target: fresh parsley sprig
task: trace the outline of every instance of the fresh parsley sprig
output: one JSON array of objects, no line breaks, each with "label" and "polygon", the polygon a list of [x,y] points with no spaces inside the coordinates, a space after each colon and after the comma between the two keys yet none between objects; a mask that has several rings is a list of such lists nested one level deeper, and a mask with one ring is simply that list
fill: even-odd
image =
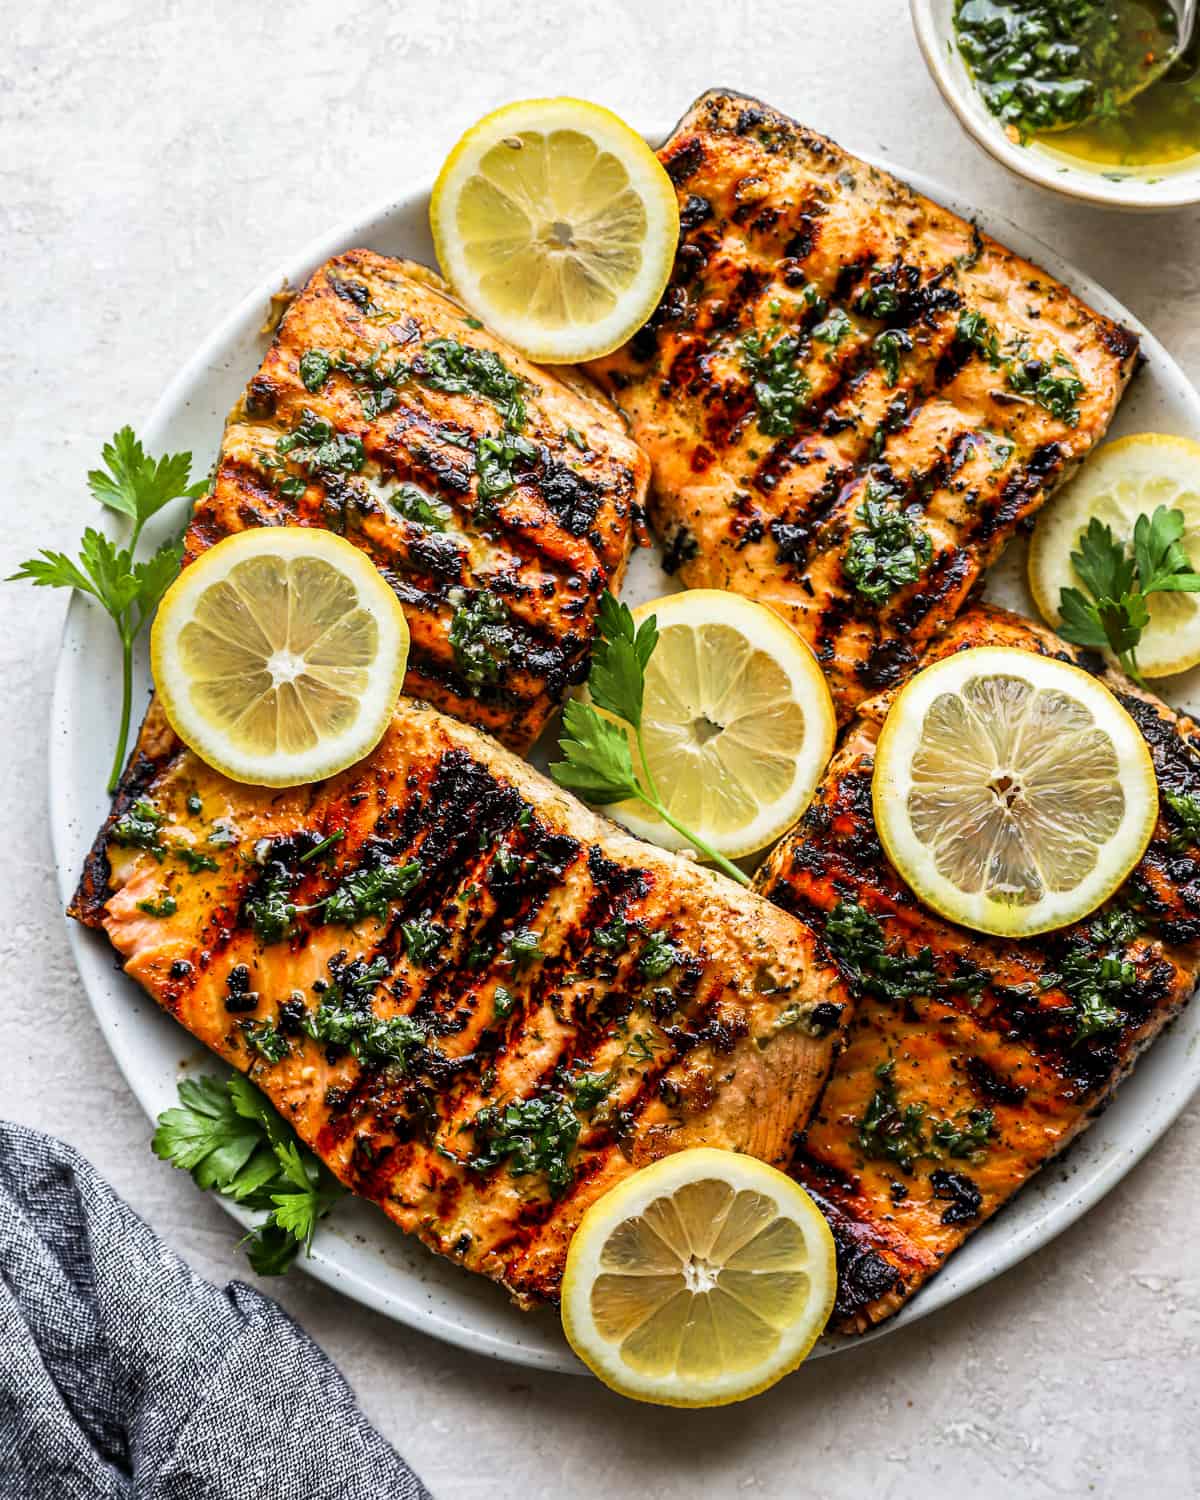
[{"label": "fresh parsley sprig", "polygon": [[284,1274],[302,1246],[309,1253],[316,1226],[345,1190],[248,1079],[237,1073],[225,1081],[210,1075],[180,1081],[178,1088],[180,1105],[160,1113],[151,1147],[160,1158],[189,1173],[200,1188],[218,1192],[252,1210],[266,1211],[266,1219],[247,1237],[247,1255],[253,1269],[260,1275]]},{"label": "fresh parsley sprig", "polygon": [[122,647],[123,683],[121,724],[108,790],[114,792],[124,764],[132,707],[132,655],[134,642],[154,613],[162,596],[179,569],[183,545],[177,540],[164,543],[147,561],[135,562],[135,552],[145,523],[177,497],[194,498],[205,491],[205,482],[190,483],[191,454],[186,452],[153,458],[146,454],[131,429],[126,425],[102,448],[104,467],[88,472],[88,487],[99,504],[133,523],[128,541],[122,547],[94,528],[86,528],[76,560],[59,551],[43,550],[38,557],[26,560],[7,581],[26,580],[38,586],[78,589],[96,599],[113,619]]},{"label": "fresh parsley sprig", "polygon": [[[593,803],[609,804],[634,798],[644,803],[724,873],[745,886],[751,882],[741,870],[677,820],[667,810],[650,769],[643,739],[642,720],[645,669],[658,641],[656,618],[650,615],[636,628],[630,610],[606,591],[600,602],[597,637],[587,684],[592,703],[570,700],[565,707],[559,747],[565,759],[550,766],[555,781]],[[597,710],[604,710],[632,728],[639,752],[640,769],[636,771],[626,729]]]},{"label": "fresh parsley sprig", "polygon": [[1131,678],[1144,685],[1137,663],[1136,649],[1150,617],[1146,599],[1156,592],[1200,592],[1200,573],[1193,570],[1182,543],[1186,521],[1181,511],[1159,505],[1152,515],[1140,514],[1135,524],[1131,548],[1115,537],[1110,526],[1093,517],[1070,559],[1085,590],[1065,586],[1060,593],[1061,635],[1070,642],[1087,647],[1111,650]]}]

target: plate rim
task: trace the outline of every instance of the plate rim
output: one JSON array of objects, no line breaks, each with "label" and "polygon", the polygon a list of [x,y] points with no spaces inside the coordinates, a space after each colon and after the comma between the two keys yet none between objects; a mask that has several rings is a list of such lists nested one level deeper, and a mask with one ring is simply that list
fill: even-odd
[{"label": "plate rim", "polygon": [[[1062,1233],[1111,1191],[1176,1121],[1200,1086],[1200,1056],[1185,1079],[1183,1069],[1161,1097],[1081,1184],[1045,1211],[956,1276],[943,1270],[898,1314],[861,1335],[822,1338],[810,1359],[860,1348],[927,1317],[999,1277]],[[157,449],[191,388],[234,338],[249,313],[262,310],[282,284],[300,285],[323,260],[359,244],[389,218],[426,209],[433,176],[390,195],[312,239],[292,255],[280,260],[222,316],[164,387],[139,430],[144,442]],[[936,178],[873,154],[846,148],[857,159],[897,177],[931,200],[966,217],[1004,244],[1076,290],[1093,308],[1135,330],[1156,359],[1181,380],[1200,409],[1200,398],[1186,373],[1138,317],[1082,269],[1001,212],[971,207]],[[561,1349],[526,1346],[493,1334],[460,1326],[433,1308],[407,1307],[337,1262],[336,1236],[318,1235],[311,1257],[295,1262],[305,1273],[376,1312],[441,1341],[504,1362],[561,1373],[587,1374],[563,1342]],[[70,641],[81,634],[88,615],[84,598],[73,595],[66,611],[54,670],[48,756],[51,838],[58,888],[65,904],[78,881],[63,855],[69,837],[67,820],[58,813],[70,768],[63,740],[71,724],[72,677],[76,669]],[[73,959],[96,1024],[127,1085],[150,1121],[156,1116],[132,1047],[122,1038],[120,1026],[109,1019],[87,976],[97,944],[112,954],[105,938],[64,917]],[[219,1205],[245,1226],[251,1218],[228,1199],[217,1197]],[[667,132],[642,132],[651,143],[666,137]],[[1065,1163],[1062,1155],[1046,1164],[1046,1172]],[[1000,1213],[976,1232],[986,1235]]]}]

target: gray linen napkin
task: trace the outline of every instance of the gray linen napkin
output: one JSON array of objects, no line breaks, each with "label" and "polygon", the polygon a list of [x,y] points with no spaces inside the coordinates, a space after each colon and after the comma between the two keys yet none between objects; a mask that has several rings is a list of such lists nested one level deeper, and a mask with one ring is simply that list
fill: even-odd
[{"label": "gray linen napkin", "polygon": [[428,1491],[362,1415],[346,1382],[324,1352],[270,1299],[236,1281],[221,1291],[198,1277],[131,1210],[72,1147],[29,1129],[0,1121],[0,1494],[9,1500],[337,1500],[429,1500]]}]

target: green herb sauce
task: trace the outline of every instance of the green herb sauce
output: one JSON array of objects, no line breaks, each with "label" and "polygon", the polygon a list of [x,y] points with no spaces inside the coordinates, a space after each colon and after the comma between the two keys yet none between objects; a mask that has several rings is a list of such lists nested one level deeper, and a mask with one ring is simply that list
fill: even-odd
[{"label": "green herb sauce", "polygon": [[1133,93],[1173,48],[1176,26],[1172,9],[1160,0],[959,0],[955,13],[957,42],[983,99],[1015,141],[1034,142],[1058,156],[1098,167],[1162,167],[1182,162],[1200,152],[1200,38],[1160,77],[1140,92]]}]

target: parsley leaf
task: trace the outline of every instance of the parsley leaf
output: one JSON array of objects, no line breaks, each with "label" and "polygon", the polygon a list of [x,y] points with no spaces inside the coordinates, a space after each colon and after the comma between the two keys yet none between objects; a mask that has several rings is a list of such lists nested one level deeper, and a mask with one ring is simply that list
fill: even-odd
[{"label": "parsley leaf", "polygon": [[590,801],[602,804],[614,803],[638,795],[638,784],[634,773],[629,742],[620,726],[601,716],[592,705],[569,699],[563,713],[563,733],[558,746],[566,759],[551,765],[550,771],[556,781]]},{"label": "parsley leaf", "polygon": [[[658,642],[656,619],[651,615],[635,630],[631,612],[608,593],[602,599],[598,617],[598,635],[587,685],[593,703],[570,699],[564,709],[559,748],[565,759],[551,764],[550,773],[558,783],[592,802],[604,805],[635,798],[643,802],[731,878],[748,886],[749,880],[741,870],[675,819],[665,806],[647,763],[641,732],[645,669]],[[625,727],[598,712],[597,705],[627,725],[639,749],[639,764],[635,770],[631,741]]]},{"label": "parsley leaf", "polygon": [[631,611],[607,592],[601,598],[599,613],[599,638],[594,648],[589,683],[589,693],[596,705],[624,719],[636,728],[640,726],[644,688],[644,671],[658,640],[656,619],[652,615],[635,628]]},{"label": "parsley leaf", "polygon": [[160,1159],[190,1173],[200,1188],[215,1191],[254,1211],[266,1211],[266,1218],[248,1238],[248,1259],[259,1275],[283,1274],[302,1245],[309,1252],[316,1225],[345,1191],[328,1170],[298,1139],[291,1128],[247,1078],[239,1074],[225,1080],[210,1076],[182,1080],[178,1086],[179,1104],[158,1116],[151,1148]]},{"label": "parsley leaf", "polygon": [[191,452],[168,454],[156,460],[147,455],[130,427],[125,426],[101,449],[105,468],[88,471],[87,479],[89,490],[99,503],[133,521],[138,535],[144,523],[175,498],[195,498],[204,493],[207,486],[205,481],[190,483]]},{"label": "parsley leaf", "polygon": [[1159,505],[1152,515],[1140,514],[1135,523],[1131,549],[1115,536],[1110,526],[1093,517],[1071,554],[1071,564],[1084,589],[1065,587],[1060,591],[1060,634],[1071,643],[1094,649],[1106,649],[1116,655],[1126,673],[1141,684],[1135,651],[1150,617],[1147,598],[1156,592],[1200,591],[1200,572],[1194,571],[1182,544],[1185,522],[1182,512]]},{"label": "parsley leaf", "polygon": [[178,541],[164,542],[149,560],[134,561],[143,525],[175,498],[194,498],[206,489],[205,482],[189,483],[191,454],[186,452],[149,458],[129,427],[124,427],[102,448],[105,468],[89,471],[88,484],[93,497],[109,510],[133,522],[128,544],[120,546],[94,528],[85,529],[77,558],[48,549],[22,563],[8,581],[26,580],[36,586],[77,589],[98,601],[113,620],[122,647],[123,689],[120,729],[107,790],[114,793],[124,764],[132,707],[132,655],[134,642],[154,613],[167,587],[178,572],[183,549]]}]

